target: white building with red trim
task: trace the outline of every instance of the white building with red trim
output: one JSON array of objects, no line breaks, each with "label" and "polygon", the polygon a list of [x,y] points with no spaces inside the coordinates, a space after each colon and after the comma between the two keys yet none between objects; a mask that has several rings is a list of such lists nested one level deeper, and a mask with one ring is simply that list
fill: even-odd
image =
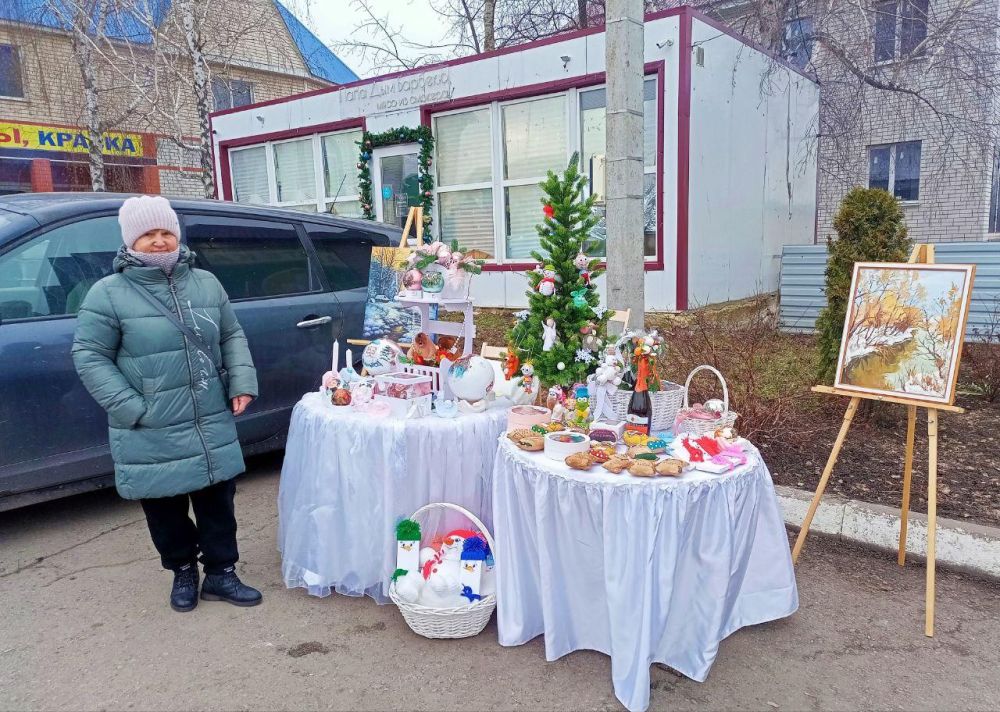
[{"label": "white building with red trim", "polygon": [[[472,282],[477,305],[519,307],[526,304],[524,271],[536,266],[529,253],[538,243],[534,227],[542,218],[539,183],[549,169],[559,171],[579,151],[593,191],[603,186],[605,33],[600,26],[535,42],[216,113],[212,117],[220,198],[358,216],[362,211],[358,166],[370,169],[372,210],[381,221],[401,222],[409,206],[424,200],[419,143],[399,143],[372,148],[366,162],[358,160],[362,133],[428,126],[434,137],[434,153],[428,170],[433,179],[431,232],[436,237],[459,242],[489,258],[483,274]],[[647,309],[678,310],[736,299],[776,289],[782,244],[813,244],[815,235],[818,86],[807,76],[691,8],[681,7],[645,16],[644,132],[646,233],[645,287]],[[591,253],[602,254],[601,229],[596,229]]]}]

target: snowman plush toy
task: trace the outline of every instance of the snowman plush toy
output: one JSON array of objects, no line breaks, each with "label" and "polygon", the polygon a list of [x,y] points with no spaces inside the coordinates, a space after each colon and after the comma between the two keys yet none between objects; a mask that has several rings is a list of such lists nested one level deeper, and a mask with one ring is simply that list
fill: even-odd
[{"label": "snowman plush toy", "polygon": [[540,294],[544,296],[551,296],[554,294],[556,285],[556,273],[555,269],[551,264],[547,264],[542,270],[542,277],[538,284],[537,289]]},{"label": "snowman plush toy", "polygon": [[[420,570],[410,571],[396,581],[396,591],[400,598],[409,602],[436,608],[448,608],[468,605],[473,600],[462,595],[461,571],[462,567],[462,554],[466,540],[483,537],[471,530],[459,529],[450,532],[444,537],[440,549],[436,550],[431,547],[425,547],[420,550]],[[492,557],[488,556],[483,571],[479,594],[483,596],[496,593],[495,575]]]}]

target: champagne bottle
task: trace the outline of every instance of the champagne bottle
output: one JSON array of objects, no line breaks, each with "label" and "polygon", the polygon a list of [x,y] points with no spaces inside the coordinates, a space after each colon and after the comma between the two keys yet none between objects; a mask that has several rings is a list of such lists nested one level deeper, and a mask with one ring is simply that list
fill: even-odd
[{"label": "champagne bottle", "polygon": [[647,435],[651,434],[652,404],[648,390],[649,372],[649,358],[645,356],[639,356],[635,387],[629,402],[627,410],[625,426],[625,431]]}]

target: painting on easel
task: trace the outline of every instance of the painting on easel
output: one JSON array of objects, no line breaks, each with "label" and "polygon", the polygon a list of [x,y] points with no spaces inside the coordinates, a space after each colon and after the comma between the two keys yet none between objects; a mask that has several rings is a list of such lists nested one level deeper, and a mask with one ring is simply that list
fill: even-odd
[{"label": "painting on easel", "polygon": [[409,251],[408,247],[387,247],[375,246],[372,250],[368,293],[363,328],[363,335],[366,340],[388,338],[399,343],[410,343],[420,330],[420,314],[417,308],[404,306],[397,301],[405,269],[404,264]]},{"label": "painting on easel", "polygon": [[871,396],[896,396],[936,404],[953,404],[975,265],[856,263],[854,271],[847,314],[834,387]]}]

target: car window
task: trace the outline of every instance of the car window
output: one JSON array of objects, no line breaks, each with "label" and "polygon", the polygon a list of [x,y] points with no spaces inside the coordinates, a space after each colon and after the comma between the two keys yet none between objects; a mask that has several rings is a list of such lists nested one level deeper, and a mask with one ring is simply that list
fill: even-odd
[{"label": "car window", "polygon": [[117,217],[113,215],[86,219],[57,227],[0,256],[0,318],[4,321],[72,315],[77,313],[89,289],[99,280],[113,271],[113,259],[122,242]]},{"label": "car window", "polygon": [[196,266],[210,271],[220,280],[231,300],[253,299],[306,293],[319,290],[320,286],[311,272],[307,254],[293,225],[279,221],[197,216],[188,216],[185,220],[185,238],[188,245],[196,254]]},{"label": "car window", "polygon": [[373,241],[370,234],[355,228],[336,228],[312,225],[306,225],[307,233],[316,250],[321,267],[334,290],[344,290],[367,287]]}]

